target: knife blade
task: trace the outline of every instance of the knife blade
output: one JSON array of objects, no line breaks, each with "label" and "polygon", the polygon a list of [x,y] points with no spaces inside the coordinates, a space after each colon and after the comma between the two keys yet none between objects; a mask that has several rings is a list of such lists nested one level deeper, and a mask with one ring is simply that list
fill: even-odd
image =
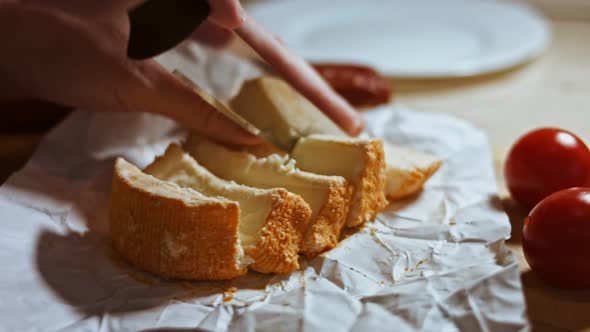
[{"label": "knife blade", "polygon": [[180,71],[176,69],[171,72],[175,76],[188,86],[206,102],[237,125],[249,133],[262,139],[267,143],[272,144],[266,135],[259,129],[230,108],[230,107],[218,99],[207,93],[194,82]]}]

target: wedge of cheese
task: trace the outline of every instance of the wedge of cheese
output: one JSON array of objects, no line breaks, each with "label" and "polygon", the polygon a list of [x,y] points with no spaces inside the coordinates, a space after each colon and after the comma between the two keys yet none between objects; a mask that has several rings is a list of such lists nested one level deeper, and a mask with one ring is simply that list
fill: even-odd
[{"label": "wedge of cheese", "polygon": [[385,193],[388,199],[392,200],[404,198],[421,190],[424,184],[442,165],[442,161],[434,156],[399,147],[389,144],[384,145],[386,165],[385,178],[386,178],[385,187]]},{"label": "wedge of cheese", "polygon": [[124,258],[139,268],[163,277],[202,280],[231,279],[245,274],[247,261],[239,242],[239,204],[223,198],[207,197],[189,188],[181,188],[175,184],[162,181],[143,173],[139,169],[119,157],[115,163],[110,204],[110,231],[113,248]]},{"label": "wedge of cheese", "polygon": [[270,141],[283,150],[290,151],[300,137],[318,133],[346,136],[344,132],[324,114],[283,80],[268,76],[264,76],[244,82],[238,94],[230,101],[230,105],[233,110],[259,129]]},{"label": "wedge of cheese", "polygon": [[312,135],[300,138],[291,153],[291,157],[296,160],[296,166],[302,170],[319,174],[340,176],[348,180],[355,188],[347,221],[347,226],[352,227],[360,225],[369,220],[373,220],[376,215],[386,204],[384,192],[385,180],[385,170],[383,141],[379,139],[357,139],[342,137],[322,135]]},{"label": "wedge of cheese", "polygon": [[299,196],[280,188],[270,189],[258,189],[223,180],[214,175],[198,163],[178,145],[171,144],[165,153],[146,168],[145,172],[159,179],[177,184],[181,187],[191,188],[207,196],[222,197],[238,202],[240,211],[239,238],[245,254],[253,259],[250,268],[262,273],[287,273],[299,269],[298,252],[311,215],[311,211],[308,204]]},{"label": "wedge of cheese", "polygon": [[224,179],[236,181],[241,184],[259,188],[282,188],[299,195],[308,203],[312,211],[310,224],[305,235],[301,252],[309,258],[314,257],[323,252],[334,247],[338,242],[341,231],[346,221],[353,189],[343,177],[320,175],[298,170],[294,165],[294,161],[285,155],[271,154],[264,158],[259,158],[247,152],[233,150],[195,135],[191,135],[184,145],[185,149],[203,165],[216,175]]},{"label": "wedge of cheese", "polygon": [[[337,125],[286,83],[278,78],[268,77],[260,77],[246,82],[237,96],[232,99],[231,104],[232,109],[260,129],[264,134],[278,149],[269,144],[263,144],[244,149],[260,158],[272,154],[286,154],[291,151],[298,139],[313,134],[322,134],[334,136],[348,137]],[[440,166],[441,162],[430,156],[404,149],[400,151],[393,147],[393,153],[386,153],[387,170],[385,174],[386,180],[385,190],[388,199],[397,199],[405,197],[420,190],[425,182],[435,173]]]}]

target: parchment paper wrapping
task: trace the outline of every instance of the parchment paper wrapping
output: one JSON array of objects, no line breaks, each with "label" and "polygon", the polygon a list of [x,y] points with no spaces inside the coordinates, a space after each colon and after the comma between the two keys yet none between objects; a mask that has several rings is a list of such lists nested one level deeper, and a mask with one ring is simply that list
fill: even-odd
[{"label": "parchment paper wrapping", "polygon": [[[107,227],[108,198],[114,157],[122,156],[141,167],[145,166],[171,142],[182,138],[185,132],[172,121],[153,115],[74,112],[46,137],[26,166],[10,178],[0,189],[0,293],[0,324],[5,331],[117,331],[164,330],[183,331],[193,329],[251,331],[414,331],[503,331],[527,329],[522,291],[516,261],[502,242],[510,235],[510,225],[496,197],[496,188],[489,145],[483,133],[466,122],[442,114],[415,112],[394,105],[367,112],[368,134],[401,145],[432,153],[444,159],[445,163],[419,196],[392,205],[361,231],[344,240],[337,248],[309,262],[303,270],[290,275],[270,276],[253,273],[239,279],[222,283],[164,281],[141,272],[118,260],[109,247]],[[159,58],[168,69],[180,68],[209,92],[225,100],[236,92],[244,78],[258,75],[260,70],[231,56],[188,45],[184,46]]]}]

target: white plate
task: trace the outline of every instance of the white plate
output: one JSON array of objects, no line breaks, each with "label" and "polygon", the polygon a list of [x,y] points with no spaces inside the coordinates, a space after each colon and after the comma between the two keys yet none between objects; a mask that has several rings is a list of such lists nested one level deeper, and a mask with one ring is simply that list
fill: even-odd
[{"label": "white plate", "polygon": [[289,47],[310,61],[339,62],[349,62],[371,65],[386,74],[399,77],[447,77],[468,76],[501,70],[524,62],[536,56],[548,46],[551,31],[543,18],[527,6],[514,3],[477,0],[372,0],[368,1],[350,0],[299,0],[293,1],[266,2],[249,7],[250,14],[283,39]]}]

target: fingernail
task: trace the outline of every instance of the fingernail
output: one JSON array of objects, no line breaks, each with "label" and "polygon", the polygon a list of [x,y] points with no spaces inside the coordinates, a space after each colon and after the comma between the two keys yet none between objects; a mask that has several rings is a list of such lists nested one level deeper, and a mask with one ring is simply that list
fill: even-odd
[{"label": "fingernail", "polygon": [[246,21],[247,17],[246,11],[244,10],[242,6],[239,6],[237,16],[238,14],[238,24],[235,28],[239,28],[244,25],[245,21]]},{"label": "fingernail", "polygon": [[365,126],[365,122],[361,115],[357,113],[356,115],[355,113],[355,118],[349,132],[352,136],[358,136],[364,130]]},{"label": "fingernail", "polygon": [[357,136],[363,131],[365,126],[365,122],[361,114],[355,110],[352,106],[345,102],[344,109],[348,117],[348,120],[341,124],[346,130],[349,134],[353,136]]}]

